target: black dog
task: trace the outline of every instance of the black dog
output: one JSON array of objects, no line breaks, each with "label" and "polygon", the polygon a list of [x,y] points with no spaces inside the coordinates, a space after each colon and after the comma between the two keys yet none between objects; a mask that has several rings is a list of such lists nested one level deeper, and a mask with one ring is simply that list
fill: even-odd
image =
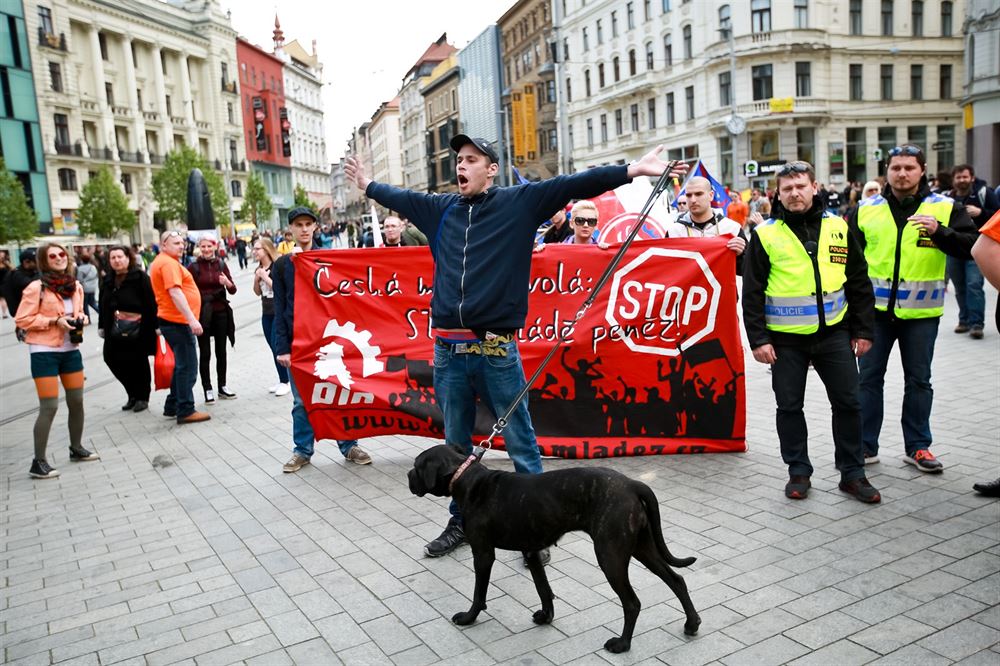
[{"label": "black dog", "polygon": [[532,615],[534,623],[547,624],[553,620],[553,595],[537,551],[555,544],[565,533],[579,530],[591,535],[598,563],[623,605],[624,625],[621,637],[609,639],[604,648],[615,653],[628,651],[641,604],[628,580],[628,566],[632,556],[661,578],[673,591],[686,611],[685,635],[695,635],[701,622],[682,578],[669,566],[686,567],[696,561],[694,557],[676,558],[669,552],[662,536],[657,498],[648,486],[614,471],[600,468],[575,468],[532,475],[490,470],[449,445],[437,445],[419,454],[408,476],[410,491],[416,495],[453,496],[463,514],[465,534],[473,551],[476,580],[471,609],[453,616],[453,623],[470,625],[486,607],[486,596],[496,548],[524,552],[543,607]]}]

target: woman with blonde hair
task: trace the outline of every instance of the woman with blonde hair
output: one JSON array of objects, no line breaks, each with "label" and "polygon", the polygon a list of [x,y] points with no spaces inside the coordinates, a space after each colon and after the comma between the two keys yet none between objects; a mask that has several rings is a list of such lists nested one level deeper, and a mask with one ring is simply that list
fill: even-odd
[{"label": "woman with blonde hair", "polygon": [[268,238],[262,236],[255,241],[253,247],[253,252],[258,262],[258,266],[254,273],[253,292],[261,297],[262,309],[262,315],[261,322],[265,338],[272,352],[272,357],[278,374],[279,382],[269,388],[269,392],[273,393],[277,396],[283,396],[290,392],[288,369],[277,363],[275,350],[273,330],[275,317],[274,310],[274,294],[272,284],[271,272],[274,262],[279,255],[272,241]]},{"label": "woman with blonde hair", "polygon": [[57,477],[60,473],[47,462],[46,452],[49,434],[58,406],[58,388],[60,380],[64,388],[69,415],[69,460],[74,461],[96,460],[99,456],[83,448],[81,442],[84,422],[83,393],[84,378],[82,357],[78,348],[82,340],[83,327],[87,322],[83,307],[84,299],[83,288],[76,279],[74,262],[65,247],[55,243],[46,243],[39,248],[37,256],[40,278],[31,282],[25,289],[15,317],[16,326],[24,331],[31,358],[31,371],[39,398],[39,411],[34,426],[34,457],[29,473],[31,477],[42,479]]}]

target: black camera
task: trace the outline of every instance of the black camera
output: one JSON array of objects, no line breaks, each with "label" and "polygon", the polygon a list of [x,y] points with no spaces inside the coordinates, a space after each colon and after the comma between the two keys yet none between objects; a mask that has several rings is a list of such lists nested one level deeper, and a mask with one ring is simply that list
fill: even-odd
[{"label": "black camera", "polygon": [[83,336],[84,320],[81,318],[74,319],[66,318],[66,322],[73,327],[69,332],[69,340],[71,344],[82,344],[83,340]]}]

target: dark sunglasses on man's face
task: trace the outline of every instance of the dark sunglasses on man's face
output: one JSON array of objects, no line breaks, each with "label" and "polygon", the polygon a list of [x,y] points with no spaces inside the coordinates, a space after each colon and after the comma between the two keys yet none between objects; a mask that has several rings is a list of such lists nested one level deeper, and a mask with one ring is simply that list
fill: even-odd
[{"label": "dark sunglasses on man's face", "polygon": [[810,168],[808,164],[801,162],[790,162],[782,166],[777,173],[777,176],[787,176],[792,173],[807,173]]},{"label": "dark sunglasses on man's face", "polygon": [[579,226],[586,226],[595,227],[598,221],[597,218],[592,218],[574,217],[573,222]]}]

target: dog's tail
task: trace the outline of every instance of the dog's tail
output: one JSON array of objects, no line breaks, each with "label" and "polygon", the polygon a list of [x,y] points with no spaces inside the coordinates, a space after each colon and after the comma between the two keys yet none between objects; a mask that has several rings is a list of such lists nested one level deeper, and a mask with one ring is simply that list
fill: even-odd
[{"label": "dog's tail", "polygon": [[669,551],[663,536],[658,501],[652,490],[644,483],[636,482],[637,491],[646,511],[648,526],[657,549],[670,565],[678,567],[688,567],[696,561],[695,557],[678,558]]}]

